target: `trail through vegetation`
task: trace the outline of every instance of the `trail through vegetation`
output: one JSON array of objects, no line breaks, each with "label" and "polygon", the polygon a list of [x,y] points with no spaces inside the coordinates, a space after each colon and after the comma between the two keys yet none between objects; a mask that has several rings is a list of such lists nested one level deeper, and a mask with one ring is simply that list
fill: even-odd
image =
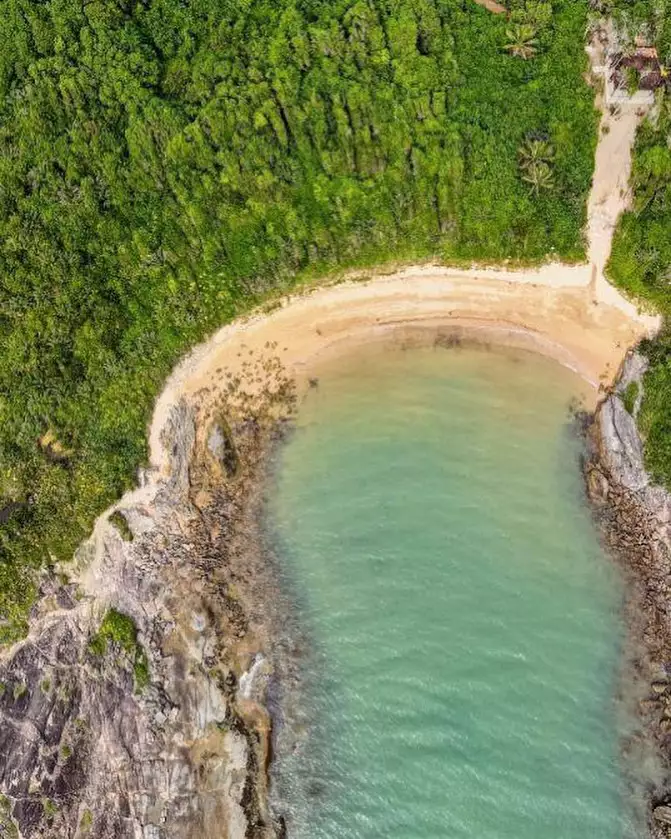
[{"label": "trail through vegetation", "polygon": [[506,8],[493,0],[473,0],[477,3],[492,12],[496,14],[503,14],[507,12]]}]

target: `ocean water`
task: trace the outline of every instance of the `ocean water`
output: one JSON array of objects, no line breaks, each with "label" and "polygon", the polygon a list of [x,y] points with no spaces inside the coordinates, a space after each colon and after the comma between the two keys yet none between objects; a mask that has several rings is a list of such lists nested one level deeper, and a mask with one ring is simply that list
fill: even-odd
[{"label": "ocean water", "polygon": [[296,744],[279,752],[277,768],[290,839],[617,839],[638,835],[628,820],[619,765],[617,711],[614,699],[623,631],[620,618],[621,584],[613,564],[603,553],[582,494],[578,444],[569,421],[569,404],[584,387],[573,373],[540,356],[509,350],[427,348],[406,350],[364,350],[326,369],[302,407],[295,432],[280,453],[270,488],[268,521],[304,636],[301,691],[287,698],[289,724],[301,729]]}]

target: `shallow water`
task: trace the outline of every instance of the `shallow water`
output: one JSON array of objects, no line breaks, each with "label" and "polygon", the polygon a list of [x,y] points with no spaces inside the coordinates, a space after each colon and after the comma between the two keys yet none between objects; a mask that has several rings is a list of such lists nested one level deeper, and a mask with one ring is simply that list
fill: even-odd
[{"label": "shallow water", "polygon": [[622,590],[613,565],[602,553],[582,495],[578,444],[570,429],[567,406],[583,385],[572,373],[543,358],[521,352],[439,349],[366,351],[327,370],[304,404],[295,434],[281,452],[269,504],[269,518],[310,647],[301,665],[305,676],[300,711],[307,719],[307,734],[293,753],[280,755],[278,768],[291,839],[612,839],[634,835],[623,814],[614,693],[622,631],[619,614]]}]

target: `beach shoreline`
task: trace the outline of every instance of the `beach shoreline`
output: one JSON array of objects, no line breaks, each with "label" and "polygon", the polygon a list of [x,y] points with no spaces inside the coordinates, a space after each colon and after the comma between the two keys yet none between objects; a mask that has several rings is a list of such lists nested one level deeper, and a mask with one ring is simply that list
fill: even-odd
[{"label": "beach shoreline", "polygon": [[[538,268],[482,267],[457,268],[439,264],[384,266],[315,281],[282,298],[272,297],[192,349],[173,369],[157,398],[148,427],[148,463],[139,469],[137,485],[101,514],[71,563],[43,570],[27,636],[4,650],[0,659],[0,718],[3,722],[7,778],[0,803],[0,833],[9,826],[29,836],[46,824],[51,836],[79,835],[81,826],[100,839],[158,836],[165,824],[178,839],[231,839],[285,839],[287,825],[273,808],[272,771],[278,708],[272,708],[273,680],[296,681],[301,663],[296,641],[284,627],[283,599],[272,557],[265,552],[259,516],[268,466],[299,401],[321,364],[374,342],[428,340],[500,345],[538,352],[576,371],[588,386],[582,409],[602,420],[608,413],[626,352],[659,329],[660,318],[642,312],[608,283],[604,275],[618,218],[630,202],[631,149],[644,111],[626,106],[611,114],[596,93],[596,106],[603,109],[586,221],[587,262],[571,265],[550,262]],[[600,441],[589,469],[592,500],[620,519],[616,549],[630,525],[641,530],[640,555],[660,543],[654,505],[645,494],[637,496],[634,519],[629,513],[631,491],[619,491],[617,469],[608,470],[608,450],[618,439],[594,432]],[[118,650],[112,655],[94,656],[91,645],[111,610],[129,619],[143,660]],[[660,578],[671,575],[665,553],[642,570],[643,579],[659,596],[653,617],[663,614],[668,598]],[[667,692],[671,709],[671,665],[663,691],[649,699],[646,725],[659,734]],[[654,794],[647,804],[663,810],[671,826],[671,796]],[[37,749],[34,736],[51,719],[50,750]],[[146,683],[139,690],[133,665],[144,662]],[[43,790],[66,789],[56,809]],[[671,743],[671,710],[663,732],[657,744]],[[665,837],[658,819],[652,835]],[[636,450],[635,426],[627,445]]]},{"label": "beach shoreline", "polygon": [[273,348],[287,373],[304,387],[313,363],[351,347],[405,328],[427,328],[468,332],[484,341],[517,344],[553,358],[578,372],[595,389],[594,408],[600,391],[612,384],[627,350],[657,330],[660,319],[638,312],[612,289],[604,296],[599,294],[588,266],[547,266],[535,271],[506,272],[481,269],[463,271],[434,265],[412,266],[391,273],[312,288],[282,299],[228,325],[193,350],[173,371],[156,403],[149,434],[151,468],[161,474],[168,468],[160,436],[172,406],[208,391],[204,403],[212,404],[223,395],[220,370],[240,377],[246,356]]}]

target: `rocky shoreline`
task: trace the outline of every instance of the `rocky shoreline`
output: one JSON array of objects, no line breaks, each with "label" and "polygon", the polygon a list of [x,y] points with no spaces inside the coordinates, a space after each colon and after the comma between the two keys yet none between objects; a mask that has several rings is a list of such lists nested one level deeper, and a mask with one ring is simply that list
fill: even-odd
[{"label": "rocky shoreline", "polygon": [[286,678],[291,655],[280,657],[276,652],[292,643],[283,623],[283,601],[273,570],[262,554],[257,526],[258,479],[267,453],[293,408],[294,392],[276,357],[250,359],[248,377],[265,382],[260,396],[246,393],[241,378],[228,383],[226,399],[182,402],[172,409],[162,435],[171,462],[166,474],[145,476],[144,486],[124,498],[114,513],[98,521],[92,538],[80,550],[74,568],[54,569],[42,579],[41,596],[31,615],[30,635],[0,656],[0,837],[6,839],[276,839],[285,835],[282,818],[270,811],[269,774],[273,745],[273,721],[267,709],[266,692],[273,679]]},{"label": "rocky shoreline", "polygon": [[[206,839],[279,839],[287,835],[283,817],[271,805],[271,766],[275,748],[292,748],[281,728],[282,691],[300,689],[296,634],[287,623],[290,606],[259,529],[260,486],[270,451],[281,437],[296,404],[294,384],[272,352],[251,357],[242,376],[232,377],[225,389],[174,405],[164,427],[162,444],[169,454],[167,471],[143,476],[142,485],[100,521],[72,567],[51,570],[43,579],[40,599],[32,612],[30,636],[0,655],[0,837],[11,839]],[[640,721],[623,746],[631,774],[630,794],[642,799],[653,839],[671,838],[671,495],[648,481],[635,419],[641,400],[645,359],[631,352],[611,393],[603,400],[589,424],[585,473],[588,492],[609,549],[619,559],[628,582],[627,619],[630,630],[621,693]],[[100,639],[110,609],[131,618],[135,634],[132,644],[112,634],[101,648]],[[252,394],[245,391],[246,380],[256,382]]]},{"label": "rocky shoreline", "polygon": [[626,589],[625,611],[627,630],[620,696],[628,716],[637,722],[622,744],[629,777],[629,794],[634,802],[639,801],[653,839],[669,839],[671,835],[671,494],[652,483],[644,468],[643,449],[636,422],[643,395],[643,377],[647,366],[645,357],[631,351],[625,359],[615,386],[598,407],[588,426],[588,451],[584,466],[587,490],[609,553],[618,561],[625,577]]}]

